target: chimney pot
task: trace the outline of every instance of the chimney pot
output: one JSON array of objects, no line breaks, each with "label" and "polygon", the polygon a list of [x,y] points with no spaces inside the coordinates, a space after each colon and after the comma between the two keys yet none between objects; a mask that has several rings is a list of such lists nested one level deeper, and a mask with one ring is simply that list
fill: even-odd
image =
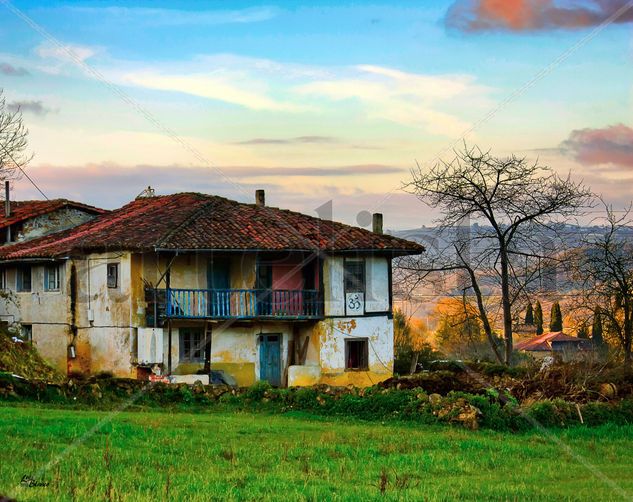
[{"label": "chimney pot", "polygon": [[381,213],[374,213],[372,216],[372,228],[373,232],[379,234],[383,234],[383,214]]},{"label": "chimney pot", "polygon": [[258,189],[255,193],[255,202],[257,206],[265,206],[265,191],[262,189]]}]

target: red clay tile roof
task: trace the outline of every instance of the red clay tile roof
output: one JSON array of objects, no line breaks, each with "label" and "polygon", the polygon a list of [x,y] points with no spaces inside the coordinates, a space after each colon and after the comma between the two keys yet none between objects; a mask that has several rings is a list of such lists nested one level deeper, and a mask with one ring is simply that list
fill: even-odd
[{"label": "red clay tile roof", "polygon": [[42,200],[14,201],[10,201],[11,213],[7,219],[4,212],[4,206],[0,207],[0,228],[4,228],[13,224],[67,207],[82,210],[96,215],[105,213],[106,211],[102,209],[85,204],[64,199],[55,199],[51,200]]},{"label": "red clay tile roof", "polygon": [[565,342],[583,344],[585,340],[566,335],[561,332],[549,332],[551,333],[546,333],[525,341],[515,344],[515,350],[534,351],[546,351],[548,352],[552,350],[552,342]]},{"label": "red clay tile roof", "polygon": [[179,249],[272,250],[311,250],[334,251],[372,250],[396,254],[419,254],[425,250],[420,244],[387,235],[379,235],[367,230],[290,211],[241,203],[220,197],[195,193],[180,193],[171,195],[136,199],[121,208],[99,216],[93,220],[71,229],[26,242],[0,247],[0,260],[17,260],[27,258],[52,258],[108,249],[115,250],[143,251],[156,249],[173,250]]}]

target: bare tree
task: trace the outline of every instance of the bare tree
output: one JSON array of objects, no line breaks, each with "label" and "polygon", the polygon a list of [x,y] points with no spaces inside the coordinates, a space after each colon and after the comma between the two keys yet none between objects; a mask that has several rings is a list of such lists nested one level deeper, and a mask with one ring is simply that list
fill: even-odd
[{"label": "bare tree", "polygon": [[[412,180],[404,188],[431,207],[439,210],[441,214],[438,223],[442,229],[453,230],[451,259],[444,252],[433,262],[419,265],[404,262],[404,268],[422,277],[437,271],[465,271],[467,287],[473,290],[484,330],[499,360],[509,365],[513,349],[513,305],[526,294],[527,288],[536,278],[541,269],[542,261],[552,258],[556,250],[553,246],[545,246],[541,238],[545,230],[554,231],[556,222],[580,214],[583,208],[591,203],[592,193],[581,183],[560,177],[550,169],[513,155],[506,158],[493,157],[490,153],[465,146],[451,162],[440,162],[427,172],[418,165],[412,172]],[[491,312],[485,301],[487,293],[498,289],[505,349],[503,357],[497,352],[490,320]],[[456,230],[466,222],[469,229],[471,220],[483,223],[475,234],[466,238]],[[499,288],[491,286],[493,279]]]},{"label": "bare tree", "polygon": [[24,124],[22,114],[19,107],[13,108],[7,104],[1,88],[0,91],[0,180],[13,179],[19,177],[20,171],[33,157],[27,152],[28,142],[28,131]]},{"label": "bare tree", "polygon": [[631,217],[631,206],[618,217],[611,206],[605,204],[605,225],[585,236],[582,248],[574,252],[570,260],[573,275],[577,282],[579,292],[577,306],[589,313],[599,311],[605,330],[605,335],[615,342],[622,352],[626,370],[630,371],[632,362],[633,322],[633,223]]}]

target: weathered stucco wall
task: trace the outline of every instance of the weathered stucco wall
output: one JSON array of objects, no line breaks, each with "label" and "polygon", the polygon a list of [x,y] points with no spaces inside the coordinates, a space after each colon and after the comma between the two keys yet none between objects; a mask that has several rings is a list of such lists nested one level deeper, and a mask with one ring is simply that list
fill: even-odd
[{"label": "weathered stucco wall", "polygon": [[[305,369],[294,369],[295,379],[289,381],[289,385],[299,386],[304,385],[312,385],[314,378],[314,369],[308,366],[316,366],[320,367],[319,383],[341,386],[347,385],[364,386],[369,386],[386,379],[392,376],[394,351],[393,346],[393,320],[386,316],[327,319],[318,323],[313,330],[312,337],[319,348],[319,361],[316,365],[314,360],[310,359],[306,361]],[[345,340],[354,338],[367,338],[369,343],[368,354],[368,371],[345,370]]]},{"label": "weathered stucco wall", "polygon": [[[137,280],[132,278],[137,266],[130,253],[93,253],[84,259],[73,260],[70,266],[75,266],[77,278],[77,299],[74,310],[71,302],[70,315],[77,327],[77,358],[69,361],[69,369],[90,372],[109,371],[118,376],[135,377],[135,371],[132,365],[135,359],[136,337],[136,327],[142,317],[139,313]],[[117,288],[109,288],[107,282],[107,264],[118,264],[119,274]]]},{"label": "weathered stucco wall", "polygon": [[[292,323],[263,322],[254,324],[250,326],[238,326],[213,323],[211,359],[211,369],[224,371],[236,379],[239,386],[248,386],[259,380],[260,370],[259,358],[260,350],[259,334],[272,335],[277,334],[281,336],[281,368],[282,376],[288,360],[288,344],[293,335]],[[179,338],[180,330],[192,327],[203,329],[203,323],[198,324],[183,322],[172,324],[172,371],[176,374],[187,374],[194,373],[203,367],[203,363],[180,362],[180,349]],[[166,368],[168,359],[168,329],[164,328],[164,363]],[[306,327],[304,332],[310,332],[312,328]]]},{"label": "weathered stucco wall", "polygon": [[326,257],[323,265],[324,271],[323,275],[324,297],[324,312],[325,316],[343,316],[345,312],[344,283],[343,257],[335,257]]},{"label": "weathered stucco wall", "polygon": [[368,257],[366,260],[366,285],[365,312],[385,312],[389,310],[389,273],[390,261],[384,257]]},{"label": "weathered stucco wall", "polygon": [[[0,312],[4,319],[32,325],[33,342],[43,357],[60,371],[92,373],[109,370],[118,376],[134,376],[135,372],[132,364],[134,357],[136,332],[135,328],[142,316],[138,315],[138,303],[133,294],[135,282],[131,280],[133,267],[130,253],[105,253],[91,255],[84,259],[63,261],[60,265],[61,291],[44,291],[44,276],[45,264],[35,264],[31,266],[32,286],[30,292],[16,292],[16,267],[9,266],[6,273],[7,283],[18,304],[1,305]],[[107,288],[107,263],[119,263],[118,288]],[[76,359],[67,358],[70,343],[76,348]]]},{"label": "weathered stucco wall", "polygon": [[[200,252],[202,253],[189,253],[176,257],[171,267],[170,279],[172,288],[193,289],[204,289],[208,288],[207,277],[209,264],[212,257],[211,253]],[[242,255],[238,254],[229,256],[230,264],[230,276],[231,288],[238,289],[250,289],[255,287],[256,259],[255,253]],[[166,269],[171,259],[164,254],[157,259],[156,253],[145,253],[137,255],[141,265],[142,276],[152,284],[156,285],[159,279]],[[166,283],[162,282],[158,287],[163,289]]]},{"label": "weathered stucco wall", "polygon": [[20,241],[42,236],[54,232],[64,230],[76,226],[94,218],[95,215],[78,209],[66,207],[46,214],[31,218],[24,222],[22,229],[18,234],[16,240]]},{"label": "weathered stucco wall", "polygon": [[[365,312],[387,312],[389,308],[389,269],[391,265],[389,259],[385,257],[367,256],[365,260],[366,289],[365,294]],[[324,263],[324,284],[325,316],[345,316],[344,268],[344,258],[340,256],[327,257]]]},{"label": "weathered stucco wall", "polygon": [[17,272],[15,266],[8,266],[5,270],[8,289],[11,298],[7,301],[0,302],[0,318],[10,323],[22,323],[32,325],[32,338],[34,344],[47,362],[60,371],[66,372],[66,349],[69,341],[68,299],[67,295],[69,276],[66,265],[63,261],[60,265],[60,291],[44,291],[45,264],[36,264],[32,265],[31,278],[32,286],[30,292],[16,292]]}]

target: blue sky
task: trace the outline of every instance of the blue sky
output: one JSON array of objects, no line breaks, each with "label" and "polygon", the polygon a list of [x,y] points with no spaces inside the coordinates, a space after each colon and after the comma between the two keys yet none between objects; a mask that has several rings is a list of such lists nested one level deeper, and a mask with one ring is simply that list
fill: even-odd
[{"label": "blue sky", "polygon": [[[629,199],[633,164],[632,43],[629,12],[593,36],[592,30],[625,3],[621,0],[507,0],[453,0],[430,2],[178,2],[11,2],[12,9],[0,4],[0,84],[8,103],[21,104],[35,155],[29,170],[48,195],[69,197],[109,207],[123,204],[150,184],[160,193],[198,189],[250,202],[255,187],[266,187],[271,204],[308,212],[332,199],[335,219],[354,223],[360,210],[382,211],[388,228],[406,228],[431,222],[430,211],[399,189],[416,161],[425,166],[495,107],[577,42],[584,45],[465,137],[467,141],[504,156],[510,152],[535,157],[563,173],[571,171],[619,205]],[[15,198],[36,197],[34,189],[24,179],[16,185]],[[85,72],[89,66],[104,78]],[[179,136],[175,142],[165,131]]]}]

